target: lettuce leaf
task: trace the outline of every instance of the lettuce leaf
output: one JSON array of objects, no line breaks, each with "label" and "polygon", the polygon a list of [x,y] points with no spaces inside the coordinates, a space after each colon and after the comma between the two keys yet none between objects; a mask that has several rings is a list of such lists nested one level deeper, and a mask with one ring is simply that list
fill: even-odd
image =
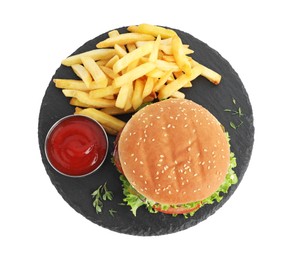
[{"label": "lettuce leaf", "polygon": [[[237,166],[236,157],[232,151],[230,154],[230,165],[226,176],[224,181],[216,192],[215,192],[207,198],[201,201],[194,202],[180,205],[161,205],[153,201],[147,199],[142,195],[135,190],[123,174],[119,177],[122,183],[124,197],[123,201],[129,206],[131,207],[131,210],[134,216],[136,216],[137,209],[142,206],[146,207],[150,213],[156,213],[159,212],[152,207],[155,205],[161,206],[162,209],[167,209],[170,207],[179,207],[179,206],[187,208],[195,208],[198,204],[202,205],[200,207],[189,213],[183,214],[186,218],[194,215],[196,211],[203,206],[207,204],[212,204],[215,202],[219,202],[223,199],[223,195],[228,192],[230,187],[238,182],[238,178],[236,174],[233,169]],[[228,142],[231,141],[227,132],[226,134]]]}]

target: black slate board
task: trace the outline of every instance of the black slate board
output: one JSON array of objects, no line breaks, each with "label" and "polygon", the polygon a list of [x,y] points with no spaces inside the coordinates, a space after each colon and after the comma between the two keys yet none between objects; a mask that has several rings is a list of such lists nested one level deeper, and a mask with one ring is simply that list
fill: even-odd
[{"label": "black slate board", "polygon": [[[201,41],[182,31],[175,30],[181,38],[184,44],[188,44],[195,52],[192,56],[196,60],[221,74],[222,80],[219,86],[215,86],[206,79],[202,77],[197,78],[193,83],[193,87],[184,90],[186,97],[200,104],[209,110],[225,127],[231,138],[231,150],[235,153],[238,165],[235,169],[239,179],[238,184],[232,186],[221,202],[203,206],[193,217],[186,219],[182,216],[174,217],[161,213],[151,214],[144,208],[138,208],[137,217],[133,216],[128,206],[121,205],[123,197],[119,174],[111,162],[111,155],[113,148],[114,137],[109,135],[109,152],[105,162],[98,172],[83,178],[71,178],[60,175],[49,165],[44,152],[44,140],[49,129],[59,118],[74,113],[74,108],[70,106],[68,100],[54,84],[51,80],[43,99],[39,115],[38,136],[42,160],[51,181],[66,202],[78,212],[91,221],[105,228],[118,232],[133,235],[148,236],[169,234],[189,228],[204,220],[217,211],[230,197],[238,187],[248,166],[252,151],[254,140],[253,114],[248,95],[238,75],[227,61],[217,52]],[[114,195],[113,200],[105,202],[102,214],[96,214],[92,204],[91,194],[97,187],[105,182]],[[230,122],[238,123],[239,118],[223,110],[228,109],[235,109],[232,99],[236,99],[236,106],[241,108],[244,114],[242,118],[243,124],[235,130],[230,126]],[[75,54],[94,49],[96,44],[107,37],[107,32],[85,43],[72,54]],[[60,66],[52,78],[76,78],[70,67]],[[118,212],[112,217],[109,213],[110,208]],[[117,29],[121,32],[126,32],[125,27]],[[122,120],[128,120],[130,116],[122,116]]]}]

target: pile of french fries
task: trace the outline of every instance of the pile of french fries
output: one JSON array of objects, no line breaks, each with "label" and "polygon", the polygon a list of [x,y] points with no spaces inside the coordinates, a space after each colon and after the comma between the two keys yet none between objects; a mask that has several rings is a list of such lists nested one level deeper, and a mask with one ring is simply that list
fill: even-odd
[{"label": "pile of french fries", "polygon": [[134,112],[143,104],[156,99],[160,100],[170,98],[185,98],[185,94],[179,90],[183,88],[191,87],[194,79],[201,75],[217,85],[222,78],[219,74],[194,60],[188,55],[194,52],[189,46],[184,44],[175,31],[165,28],[148,24],[141,24],[137,26],[129,26],[126,33],[120,34],[117,30],[109,31],[107,39],[96,44],[96,49],[68,57],[62,61],[63,65],[70,66],[79,79],[53,79],[56,87],[61,88],[64,95],[70,98],[70,104],[75,106],[75,114],[86,115],[100,122],[109,134],[116,135],[126,124],[114,115]]}]

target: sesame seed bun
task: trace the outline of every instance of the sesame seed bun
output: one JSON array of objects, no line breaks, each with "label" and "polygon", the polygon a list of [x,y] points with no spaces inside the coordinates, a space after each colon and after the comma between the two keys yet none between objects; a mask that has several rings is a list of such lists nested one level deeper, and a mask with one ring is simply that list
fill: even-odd
[{"label": "sesame seed bun", "polygon": [[183,204],[202,200],[206,198],[216,191],[223,182],[229,168],[230,156],[230,150],[228,142],[220,124],[216,118],[206,109],[190,100],[182,99],[168,99],[147,106],[135,113],[125,126],[119,138],[118,147],[118,153],[123,173],[134,188],[148,199],[163,204]]}]

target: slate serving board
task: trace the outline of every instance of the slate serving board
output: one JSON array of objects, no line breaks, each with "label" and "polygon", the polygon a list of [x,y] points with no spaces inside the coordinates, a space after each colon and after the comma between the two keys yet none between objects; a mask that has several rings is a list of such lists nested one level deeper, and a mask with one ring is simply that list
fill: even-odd
[{"label": "slate serving board", "polygon": [[[238,75],[227,61],[217,52],[203,42],[184,32],[174,29],[181,38],[184,44],[188,44],[196,52],[191,56],[196,60],[221,74],[223,79],[219,85],[215,86],[203,77],[198,77],[193,83],[193,87],[182,90],[186,94],[186,98],[195,101],[209,110],[224,126],[231,136],[231,150],[235,153],[238,165],[235,169],[239,179],[238,183],[232,186],[221,202],[203,206],[194,216],[186,219],[182,216],[174,217],[161,213],[151,214],[143,207],[138,209],[136,218],[131,212],[129,206],[121,205],[123,197],[121,183],[119,179],[119,175],[111,161],[111,155],[113,148],[114,136],[109,136],[109,151],[105,163],[97,172],[89,176],[81,178],[74,178],[66,177],[58,173],[49,165],[44,152],[44,141],[49,128],[59,119],[74,112],[74,108],[69,105],[69,101],[53,83],[53,78],[77,78],[69,67],[61,65],[56,71],[49,84],[43,99],[40,110],[38,128],[39,145],[43,163],[52,183],[66,202],[79,213],[92,222],[110,230],[131,235],[149,236],[169,234],[189,228],[206,219],[218,210],[231,196],[237,188],[242,179],[250,161],[254,140],[253,112],[248,95]],[[92,199],[91,194],[94,190],[106,182],[109,190],[114,193],[113,201],[105,201],[102,214],[96,214],[95,210],[92,205]],[[107,38],[107,32],[87,42],[72,54],[76,54],[94,49],[97,43]],[[235,109],[240,107],[244,115],[241,118],[223,110],[228,109]],[[234,122],[236,126],[242,121],[243,122],[237,129],[233,129],[229,122]],[[114,217],[109,214],[110,209],[116,210]],[[118,28],[121,33],[126,32],[126,27]],[[130,115],[119,117],[124,120],[128,120]],[[237,104],[232,103],[234,98]]]}]

